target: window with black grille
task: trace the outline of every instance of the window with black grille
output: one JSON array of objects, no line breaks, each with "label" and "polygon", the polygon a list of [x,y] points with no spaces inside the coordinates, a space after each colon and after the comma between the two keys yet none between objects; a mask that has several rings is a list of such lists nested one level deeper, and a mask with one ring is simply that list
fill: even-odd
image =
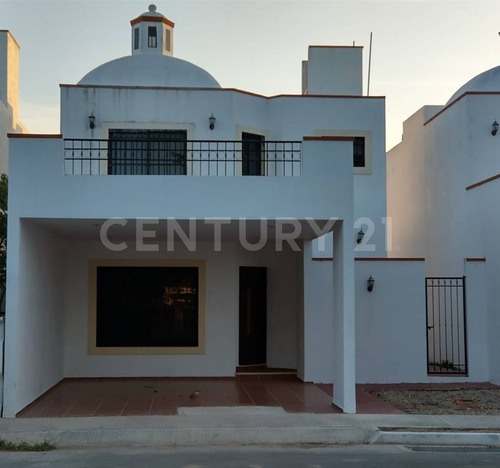
[{"label": "window with black grille", "polygon": [[365,167],[366,160],[365,151],[365,137],[355,137],[353,145],[353,163],[354,167]]},{"label": "window with black grille", "polygon": [[148,29],[148,47],[152,48],[156,48],[157,46],[157,27],[153,26],[149,26]]},{"label": "window with black grille", "polygon": [[117,175],[187,175],[187,130],[151,130],[129,129],[109,129],[108,174]]}]

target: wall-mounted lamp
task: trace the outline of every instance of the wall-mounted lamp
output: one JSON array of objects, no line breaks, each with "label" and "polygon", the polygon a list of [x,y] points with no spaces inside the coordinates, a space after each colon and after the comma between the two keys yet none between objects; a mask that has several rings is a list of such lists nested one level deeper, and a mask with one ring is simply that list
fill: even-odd
[{"label": "wall-mounted lamp", "polygon": [[210,130],[213,130],[215,126],[216,119],[212,113],[210,117],[209,118],[209,126]]},{"label": "wall-mounted lamp", "polygon": [[95,117],[92,112],[88,117],[89,121],[89,127],[90,129],[94,129],[95,127]]},{"label": "wall-mounted lamp", "polygon": [[494,136],[496,135],[499,129],[499,123],[495,120],[492,125],[492,126],[491,134]]},{"label": "wall-mounted lamp", "polygon": [[365,234],[362,228],[360,228],[360,230],[357,235],[357,244],[360,244],[362,241]]},{"label": "wall-mounted lamp", "polygon": [[367,281],[367,290],[368,292],[372,292],[374,285],[375,280],[373,278],[371,274],[369,278]]}]

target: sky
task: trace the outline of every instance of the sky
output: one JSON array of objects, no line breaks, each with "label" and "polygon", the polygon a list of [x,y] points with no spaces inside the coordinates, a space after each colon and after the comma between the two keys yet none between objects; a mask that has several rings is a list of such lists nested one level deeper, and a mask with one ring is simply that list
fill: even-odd
[{"label": "sky", "polygon": [[[352,0],[348,1],[326,0],[156,0],[157,10],[175,23],[174,55],[202,67],[212,74],[223,87],[237,88],[266,95],[301,92],[301,61],[307,58],[307,45],[364,45],[364,94],[366,85],[370,32],[373,37],[370,95],[386,96],[387,149],[401,141],[402,122],[425,104],[444,104],[456,90],[475,75],[500,64],[500,0],[462,0]],[[77,83],[90,70],[110,60],[130,54],[130,20],[147,11],[150,2],[141,0],[0,0],[0,29],[9,29],[21,47],[20,85],[21,121],[32,133],[59,133],[59,83]]]}]

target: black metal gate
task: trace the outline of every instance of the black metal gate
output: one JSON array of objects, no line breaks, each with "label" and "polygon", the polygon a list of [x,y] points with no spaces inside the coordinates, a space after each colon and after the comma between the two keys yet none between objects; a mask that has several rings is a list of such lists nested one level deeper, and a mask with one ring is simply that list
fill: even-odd
[{"label": "black metal gate", "polygon": [[465,283],[465,277],[427,277],[426,282],[426,313],[427,335],[427,352],[428,374],[448,374],[468,375],[467,360],[466,306]]}]

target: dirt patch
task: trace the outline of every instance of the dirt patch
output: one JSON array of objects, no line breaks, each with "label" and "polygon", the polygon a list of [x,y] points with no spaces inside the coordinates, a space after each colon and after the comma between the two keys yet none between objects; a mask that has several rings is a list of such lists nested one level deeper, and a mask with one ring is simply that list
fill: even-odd
[{"label": "dirt patch", "polygon": [[492,389],[479,389],[463,388],[465,389],[447,390],[438,389],[424,390],[381,390],[370,392],[375,396],[394,407],[410,414],[439,414],[496,415],[500,415],[500,388]]}]

